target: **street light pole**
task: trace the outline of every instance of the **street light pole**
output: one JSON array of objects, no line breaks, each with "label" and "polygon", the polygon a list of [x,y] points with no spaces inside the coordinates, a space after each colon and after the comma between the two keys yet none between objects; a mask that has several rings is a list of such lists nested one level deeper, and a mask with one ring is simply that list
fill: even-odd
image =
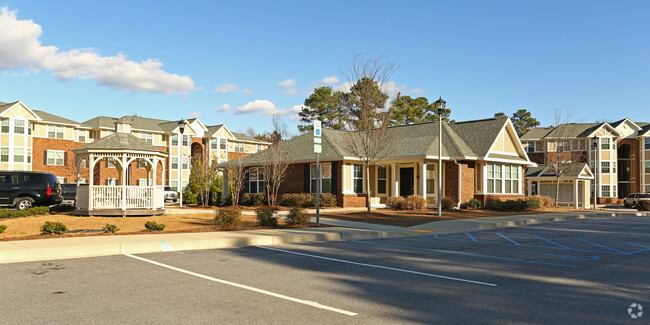
[{"label": "street light pole", "polygon": [[177,163],[178,169],[178,179],[179,199],[179,207],[182,208],[183,206],[183,198],[182,175],[182,147],[183,135],[185,127],[185,121],[181,120],[178,124],[179,129],[180,133],[178,137],[178,165]]},{"label": "street light pole", "polygon": [[595,138],[595,140],[593,144],[594,152],[594,196],[593,201],[594,199],[593,207],[594,211],[595,211],[597,207],[598,187],[598,174],[599,164],[598,160],[599,156],[598,147],[599,147],[598,138]]},{"label": "street light pole", "polygon": [[442,114],[445,108],[446,102],[440,96],[439,100],[434,102],[439,119],[439,139],[438,172],[438,176],[437,187],[438,197],[437,201],[438,209],[438,216],[441,216],[442,209],[442,205],[441,200],[442,196],[441,194],[442,188],[441,184],[442,180],[442,122]]}]

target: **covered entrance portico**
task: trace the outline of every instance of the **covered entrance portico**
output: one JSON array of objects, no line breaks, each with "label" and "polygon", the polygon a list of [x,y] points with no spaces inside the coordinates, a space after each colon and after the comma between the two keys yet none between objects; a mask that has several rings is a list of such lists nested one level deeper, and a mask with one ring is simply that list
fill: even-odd
[{"label": "covered entrance portico", "polygon": [[[164,163],[168,153],[130,134],[130,123],[124,117],[116,121],[116,133],[73,150],[76,156],[77,168],[77,179],[76,214],[83,215],[155,215],[164,213],[164,176],[158,179],[158,175],[164,175]],[[101,167],[101,162],[114,165],[120,178],[105,185],[101,185],[98,172]],[[148,176],[145,183],[140,183],[132,186],[130,166],[135,163],[144,168]],[[81,177],[79,169],[88,166],[88,176],[89,184],[78,184]],[[158,168],[162,168],[162,173],[158,173]]]}]

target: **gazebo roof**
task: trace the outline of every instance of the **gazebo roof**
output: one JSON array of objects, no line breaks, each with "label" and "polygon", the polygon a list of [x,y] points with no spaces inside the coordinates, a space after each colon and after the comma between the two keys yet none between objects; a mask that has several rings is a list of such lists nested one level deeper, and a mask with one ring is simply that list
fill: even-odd
[{"label": "gazebo roof", "polygon": [[167,155],[167,152],[146,142],[131,134],[118,132],[84,145],[72,150],[76,154],[86,152],[97,152],[106,151],[110,152],[121,151],[135,151],[145,153],[161,155]]}]

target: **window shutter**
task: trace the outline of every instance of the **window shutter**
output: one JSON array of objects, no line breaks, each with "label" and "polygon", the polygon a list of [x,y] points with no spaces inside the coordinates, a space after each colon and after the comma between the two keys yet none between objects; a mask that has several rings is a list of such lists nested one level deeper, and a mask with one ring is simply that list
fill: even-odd
[{"label": "window shutter", "polygon": [[303,193],[310,193],[310,164],[305,162],[304,167],[303,186]]},{"label": "window shutter", "polygon": [[335,195],[338,193],[338,162],[332,162],[331,165],[331,183],[332,181],[331,189],[331,193]]}]

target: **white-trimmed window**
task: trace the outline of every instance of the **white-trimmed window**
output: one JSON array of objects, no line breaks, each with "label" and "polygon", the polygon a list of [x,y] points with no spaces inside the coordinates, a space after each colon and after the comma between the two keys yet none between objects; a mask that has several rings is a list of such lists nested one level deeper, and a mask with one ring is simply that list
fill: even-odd
[{"label": "white-trimmed window", "polygon": [[436,165],[432,164],[427,164],[426,169],[426,190],[427,194],[437,193],[436,180],[437,177],[436,172]]},{"label": "white-trimmed window", "polygon": [[4,147],[0,148],[0,162],[9,162],[9,148],[7,147]]},{"label": "white-trimmed window", "polygon": [[182,146],[186,147],[189,146],[190,136],[188,135],[183,135],[183,141]]},{"label": "white-trimmed window", "polygon": [[258,152],[262,150],[262,148],[261,144],[256,144],[256,152]]},{"label": "white-trimmed window", "polygon": [[178,157],[172,157],[171,160],[171,169],[176,170],[178,169]]},{"label": "white-trimmed window", "polygon": [[5,119],[0,120],[0,133],[9,133],[10,128],[9,127],[9,119],[5,118]]},{"label": "white-trimmed window", "polygon": [[558,140],[560,141],[556,141],[556,150],[557,152],[561,152],[570,151],[571,149],[571,141],[567,140]]},{"label": "white-trimmed window", "polygon": [[64,137],[64,129],[66,129],[62,126],[56,125],[48,125],[47,128],[47,137],[50,138],[59,139],[63,139]]},{"label": "white-trimmed window", "polygon": [[140,178],[139,180],[138,178],[138,182],[137,185],[140,186],[147,186],[148,184],[147,179]]},{"label": "white-trimmed window", "polygon": [[14,133],[17,134],[24,134],[26,130],[25,129],[26,121],[22,119],[14,119]]},{"label": "white-trimmed window", "polygon": [[26,151],[25,148],[14,148],[14,162],[19,163],[27,162],[25,156]]},{"label": "white-trimmed window", "polygon": [[220,139],[219,144],[221,150],[226,150],[227,148],[227,141],[229,140],[225,139]]},{"label": "white-trimmed window", "polygon": [[646,173],[650,174],[650,161],[645,161],[644,164],[644,169],[645,173]]},{"label": "white-trimmed window", "polygon": [[359,164],[354,164],[353,166],[352,183],[353,187],[353,191],[356,193],[362,193],[364,192],[363,179],[363,165]]},{"label": "white-trimmed window", "polygon": [[78,130],[78,142],[86,142],[88,138],[88,131],[86,130]]},{"label": "white-trimmed window", "polygon": [[115,178],[107,178],[106,181],[106,185],[111,186],[115,186],[119,185],[117,183],[117,179]]},{"label": "white-trimmed window", "polygon": [[602,161],[601,164],[601,172],[603,173],[607,173],[607,174],[611,172],[610,169],[610,162],[608,161]]},{"label": "white-trimmed window", "polygon": [[650,150],[650,138],[644,138],[644,149],[646,150]]},{"label": "white-trimmed window", "polygon": [[178,187],[178,181],[176,180],[172,180],[170,183],[170,187],[173,189],[176,189],[177,191]]},{"label": "white-trimmed window", "polygon": [[106,167],[109,168],[116,168],[115,163],[113,159],[114,158],[106,158]]},{"label": "white-trimmed window", "polygon": [[171,138],[171,145],[174,146],[178,146],[178,134],[172,134],[170,138]]},{"label": "white-trimmed window", "polygon": [[534,141],[530,141],[528,142],[527,143],[527,152],[531,153],[535,152],[535,143]]},{"label": "white-trimmed window", "polygon": [[147,160],[141,159],[137,159],[137,168],[142,169],[146,169],[147,162],[145,161]]},{"label": "white-trimmed window", "polygon": [[64,151],[54,150],[47,150],[47,165],[60,166],[64,166],[64,161],[65,153]]},{"label": "white-trimmed window", "polygon": [[216,138],[212,138],[211,140],[210,138],[210,149],[213,150],[217,150],[218,148],[218,140],[220,139]]},{"label": "white-trimmed window", "polygon": [[87,184],[87,179],[85,178],[79,178],[78,180],[79,184]]},{"label": "white-trimmed window", "polygon": [[611,142],[611,138],[605,137],[606,138],[601,138],[601,150],[610,150],[611,146],[610,147]]},{"label": "white-trimmed window", "polygon": [[249,168],[249,193],[257,193],[266,191],[266,181],[264,176],[264,172],[262,168]]},{"label": "white-trimmed window", "polygon": [[650,193],[650,185],[645,185],[645,193]]},{"label": "white-trimmed window", "polygon": [[604,197],[609,197],[611,196],[610,189],[610,185],[602,185],[601,188],[601,195]]},{"label": "white-trimmed window", "polygon": [[382,195],[388,194],[387,193],[387,167],[385,166],[377,166],[377,194]]},{"label": "white-trimmed window", "polygon": [[153,135],[152,133],[142,132],[140,133],[139,134],[139,138],[144,141],[150,144],[153,144]]},{"label": "white-trimmed window", "polygon": [[186,170],[189,169],[189,158],[185,157],[183,157],[182,160],[182,169]]},{"label": "white-trimmed window", "polygon": [[[332,178],[331,167],[331,163],[323,163],[319,164],[321,176],[321,184],[320,193],[332,193],[332,183],[331,176]],[[310,164],[310,193],[314,194],[318,191],[316,187],[318,179],[316,171],[316,164]]]},{"label": "white-trimmed window", "polygon": [[502,193],[502,170],[501,172],[502,167],[501,165],[491,164],[487,164],[487,174],[486,172],[487,180],[487,192],[491,194],[496,193]]},{"label": "white-trimmed window", "polygon": [[510,194],[510,193],[517,194],[519,193],[519,166],[505,165],[504,168],[504,192]]},{"label": "white-trimmed window", "polygon": [[487,164],[486,169],[487,188],[486,190],[488,194],[502,194],[500,193],[516,194],[520,194],[521,175],[520,166],[493,164]]},{"label": "white-trimmed window", "polygon": [[234,151],[237,152],[244,152],[245,147],[244,143],[240,142],[236,142],[238,143],[234,143]]}]

